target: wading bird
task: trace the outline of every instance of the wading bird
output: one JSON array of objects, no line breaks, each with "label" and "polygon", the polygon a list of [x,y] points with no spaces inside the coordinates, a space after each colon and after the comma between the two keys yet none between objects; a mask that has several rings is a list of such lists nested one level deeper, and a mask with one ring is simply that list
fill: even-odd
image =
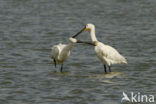
[{"label": "wading bird", "polygon": [[[79,40],[75,39],[76,36],[71,37],[73,38],[69,38],[70,43],[68,45],[66,44],[61,44],[61,43],[57,45],[54,45],[52,48],[52,53],[51,58],[53,59],[55,66],[56,69],[56,64],[61,64],[60,72],[64,71],[63,70],[63,65],[65,60],[66,62],[66,60],[69,56],[70,55],[70,51],[75,43],[83,43]],[[82,42],[86,44],[95,45],[93,43],[89,42]]]},{"label": "wading bird", "polygon": [[66,44],[61,44],[61,43],[57,45],[54,45],[52,48],[52,53],[51,58],[53,59],[55,66],[56,69],[56,64],[61,64],[61,67],[60,72],[62,72],[63,68],[63,64],[66,59],[67,59],[70,54],[70,50],[71,50],[73,46],[77,41],[75,38],[69,38],[70,43],[68,45]]},{"label": "wading bird", "polygon": [[[111,67],[109,67],[113,64],[118,64],[122,63],[126,64],[127,62],[125,58],[121,55],[120,55],[118,51],[112,47],[108,45],[103,44],[103,43],[98,41],[95,34],[95,26],[92,24],[88,24],[84,27],[86,28],[84,28],[74,36],[72,37],[76,37],[77,36],[84,31],[87,30],[90,32],[91,39],[95,46],[94,49],[98,58],[100,59],[104,66],[104,71],[107,72],[106,64],[109,68],[109,72],[111,72]],[[83,41],[81,41],[81,43],[86,43]]]}]

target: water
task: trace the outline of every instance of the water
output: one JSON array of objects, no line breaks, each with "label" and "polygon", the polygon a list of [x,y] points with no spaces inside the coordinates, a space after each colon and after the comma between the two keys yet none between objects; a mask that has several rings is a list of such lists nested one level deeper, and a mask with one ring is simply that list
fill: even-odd
[{"label": "water", "polygon": [[[0,104],[121,104],[122,92],[124,91],[128,94],[132,91],[136,93],[140,92],[143,94],[151,94],[156,95],[156,63],[156,52],[155,48],[156,32],[156,0],[97,0],[99,1],[91,0],[81,0],[77,1],[71,0],[66,1],[58,0],[1,0],[0,3]],[[51,46],[60,43],[68,43],[68,38],[70,37],[83,28],[86,23],[93,23],[96,27],[96,34],[99,41],[112,46],[116,48],[120,53],[126,57],[128,61],[128,65],[116,65],[112,66],[112,73],[104,74],[102,63],[98,60],[92,46],[77,44],[73,48],[70,56],[64,65],[64,73],[59,73],[60,65],[55,68],[50,58]],[[85,32],[78,38],[82,40],[90,40],[89,33]]]}]

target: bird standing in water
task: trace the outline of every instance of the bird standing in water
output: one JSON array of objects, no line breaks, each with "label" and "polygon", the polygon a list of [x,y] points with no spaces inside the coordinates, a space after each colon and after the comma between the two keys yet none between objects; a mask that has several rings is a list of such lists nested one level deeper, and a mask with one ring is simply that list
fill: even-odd
[{"label": "bird standing in water", "polygon": [[[92,24],[87,24],[80,32],[75,35],[76,36],[77,36],[81,33],[86,30],[88,30],[88,32],[90,32],[91,39],[95,46],[94,49],[98,58],[100,59],[104,66],[104,71],[107,72],[107,69],[106,64],[109,68],[109,72],[111,72],[111,67],[109,67],[113,64],[118,64],[122,63],[127,64],[127,62],[125,58],[115,49],[112,47],[108,45],[104,44],[103,43],[98,41],[95,34],[95,26]],[[85,43],[84,41],[80,41],[83,43],[83,42]]]},{"label": "bird standing in water", "polygon": [[70,54],[70,50],[71,50],[73,46],[77,41],[75,38],[69,38],[70,43],[68,45],[66,44],[61,44],[61,43],[57,45],[54,45],[52,48],[52,53],[51,57],[53,60],[56,68],[56,64],[61,64],[61,67],[60,72],[64,71],[63,70],[63,66],[64,62],[68,57]]}]

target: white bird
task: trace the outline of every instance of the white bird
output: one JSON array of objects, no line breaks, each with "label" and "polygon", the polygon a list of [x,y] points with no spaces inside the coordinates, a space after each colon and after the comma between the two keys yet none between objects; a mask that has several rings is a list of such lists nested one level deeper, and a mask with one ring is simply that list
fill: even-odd
[{"label": "white bird", "polygon": [[61,70],[60,68],[61,73],[63,69],[63,64],[66,59],[67,59],[70,54],[70,50],[71,50],[75,42],[76,44],[77,40],[74,38],[69,38],[70,43],[68,45],[66,44],[61,44],[61,43],[57,45],[54,45],[52,48],[52,53],[51,57],[53,60],[56,68],[56,64],[61,64]]},{"label": "white bird", "polygon": [[[90,33],[91,39],[95,46],[94,50],[95,50],[97,56],[101,61],[104,65],[104,71],[107,72],[106,65],[109,67],[109,71],[111,72],[111,70],[110,66],[113,64],[118,64],[122,63],[126,64],[127,62],[125,58],[121,55],[120,55],[118,51],[112,47],[108,45],[104,44],[103,43],[98,41],[95,34],[95,26],[92,24],[87,24],[80,32],[75,35],[75,37],[81,33],[82,32],[86,30],[88,30]],[[83,42],[85,41],[80,41]]]}]

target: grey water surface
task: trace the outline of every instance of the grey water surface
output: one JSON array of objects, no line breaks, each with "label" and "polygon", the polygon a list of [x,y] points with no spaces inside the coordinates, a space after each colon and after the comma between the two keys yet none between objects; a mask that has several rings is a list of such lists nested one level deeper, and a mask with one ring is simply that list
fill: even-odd
[{"label": "grey water surface", "polygon": [[[0,3],[0,104],[121,104],[123,90],[129,97],[131,92],[149,95],[154,95],[156,98],[156,0],[1,0]],[[69,43],[68,38],[75,34],[84,27],[88,23],[93,23],[96,27],[96,35],[99,41],[112,46],[118,50],[127,59],[128,63],[127,65],[112,65],[112,73],[104,74],[103,66],[99,59],[95,56],[94,47],[87,45],[79,44],[75,44],[71,52],[70,56],[64,64],[64,73],[59,73],[60,66],[58,65],[55,69],[53,62],[50,58],[51,50],[52,46],[59,43]],[[83,32],[77,39],[91,41],[90,36],[88,32]]]}]

